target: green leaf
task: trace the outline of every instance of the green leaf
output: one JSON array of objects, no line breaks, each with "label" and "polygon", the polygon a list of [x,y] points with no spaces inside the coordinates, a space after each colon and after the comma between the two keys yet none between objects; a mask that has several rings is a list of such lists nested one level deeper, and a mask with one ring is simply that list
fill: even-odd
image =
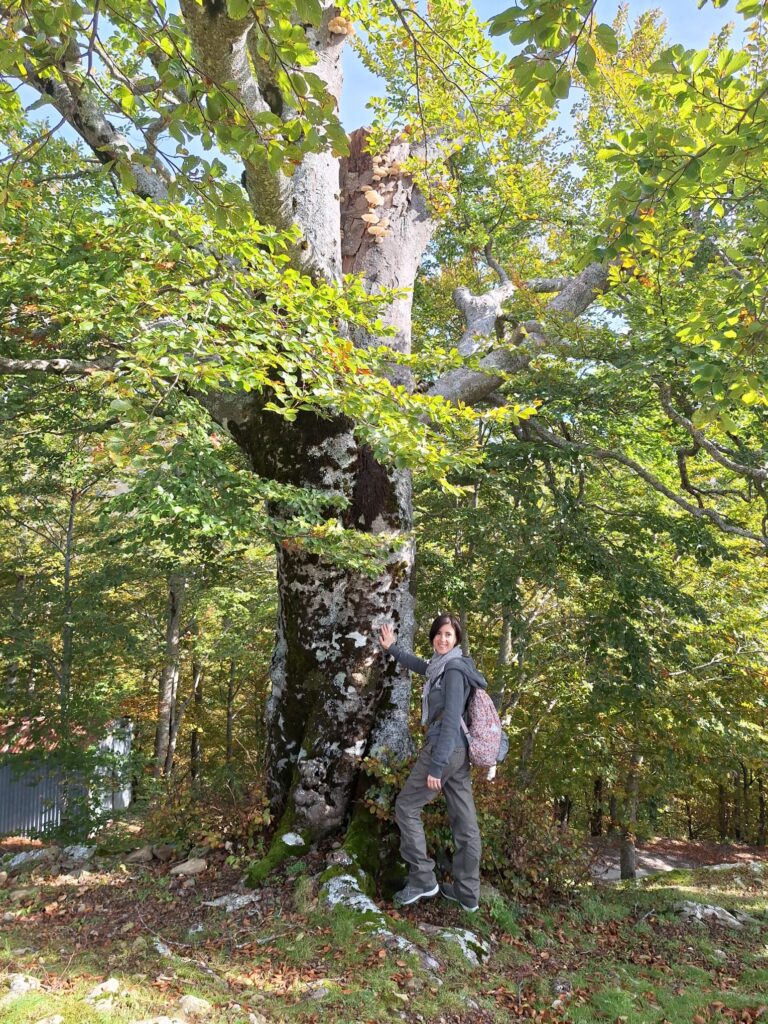
[{"label": "green leaf", "polygon": [[596,55],[593,48],[589,42],[584,42],[578,49],[576,65],[579,71],[587,77],[594,69],[596,64]]},{"label": "green leaf", "polygon": [[750,54],[746,51],[740,51],[733,54],[726,64],[722,71],[722,77],[728,77],[745,67],[750,61]]},{"label": "green leaf", "polygon": [[569,95],[571,84],[571,74],[567,71],[561,71],[557,77],[552,87],[552,92],[557,99],[566,99]]},{"label": "green leaf", "polygon": [[607,24],[603,23],[598,25],[594,33],[597,41],[601,48],[607,53],[611,55],[618,53],[619,46],[617,37],[612,27]]},{"label": "green leaf", "polygon": [[301,22],[306,24],[310,24],[315,26],[319,25],[322,19],[322,8],[319,0],[295,0],[296,11]]},{"label": "green leaf", "polygon": [[227,0],[227,10],[228,14],[232,19],[237,20],[244,18],[249,12],[251,8],[250,0]]}]

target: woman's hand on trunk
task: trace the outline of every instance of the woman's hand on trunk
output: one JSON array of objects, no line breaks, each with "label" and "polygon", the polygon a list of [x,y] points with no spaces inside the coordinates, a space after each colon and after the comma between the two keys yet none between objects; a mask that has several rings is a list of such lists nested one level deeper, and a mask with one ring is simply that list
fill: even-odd
[{"label": "woman's hand on trunk", "polygon": [[388,623],[380,627],[379,636],[379,640],[380,644],[384,650],[388,650],[395,642],[395,633],[393,627]]}]

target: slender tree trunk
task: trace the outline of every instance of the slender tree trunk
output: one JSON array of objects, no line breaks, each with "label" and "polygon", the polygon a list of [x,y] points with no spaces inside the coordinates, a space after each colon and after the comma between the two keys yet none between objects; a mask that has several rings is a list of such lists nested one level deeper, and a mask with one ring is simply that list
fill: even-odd
[{"label": "slender tree trunk", "polygon": [[748,838],[751,833],[751,812],[750,789],[753,781],[746,765],[742,762],[740,766],[741,776],[742,800],[742,834],[745,842]]},{"label": "slender tree trunk", "polygon": [[728,837],[729,827],[729,820],[726,788],[723,783],[718,783],[718,824],[719,838],[721,843],[725,843]]},{"label": "slender tree trunk", "polygon": [[694,837],[693,820],[693,810],[690,801],[686,801],[685,806],[686,813],[687,831],[688,840],[692,842]]},{"label": "slender tree trunk", "polygon": [[758,779],[758,799],[759,809],[758,824],[757,845],[764,847],[766,843],[767,815],[765,785],[761,775]]},{"label": "slender tree trunk", "polygon": [[603,782],[603,777],[599,776],[594,779],[593,786],[593,792],[592,813],[590,819],[590,832],[591,836],[596,837],[601,835],[603,831],[603,819],[604,815],[603,794],[604,783]]},{"label": "slender tree trunk", "polygon": [[572,807],[572,798],[566,794],[555,799],[554,804],[554,814],[555,820],[559,825],[562,831],[567,830],[569,824]]},{"label": "slender tree trunk", "polygon": [[627,774],[625,808],[620,851],[620,871],[622,879],[636,879],[636,854],[635,835],[637,818],[639,791],[639,771],[642,765],[643,756],[635,753],[631,756],[629,769]]},{"label": "slender tree trunk", "polygon": [[202,763],[201,734],[199,723],[203,705],[203,671],[200,662],[193,659],[192,668],[192,692],[195,710],[195,725],[191,731],[190,744],[190,771],[193,779],[199,775]]},{"label": "slender tree trunk", "polygon": [[228,765],[233,758],[234,706],[236,691],[235,683],[236,677],[236,663],[234,659],[229,661],[226,706],[226,749],[225,758]]},{"label": "slender tree trunk", "polygon": [[[13,648],[20,649],[20,633],[23,617],[26,588],[26,575],[17,571],[15,581],[11,616],[12,640]],[[13,705],[22,696],[19,692],[19,679],[20,665],[18,659],[14,656],[9,661],[5,675],[5,684],[6,698],[9,704]]]},{"label": "slender tree trunk", "polygon": [[461,646],[463,655],[467,658],[470,654],[470,646],[468,620],[468,614],[466,608],[462,607],[459,612],[459,618],[462,634]]},{"label": "slender tree trunk", "polygon": [[498,666],[502,669],[508,668],[512,661],[512,615],[509,606],[505,604],[502,607],[502,624],[499,642],[497,661]]},{"label": "slender tree trunk", "polygon": [[739,770],[735,770],[732,774],[733,808],[733,834],[736,841],[741,842],[743,837],[743,828],[741,780]]},{"label": "slender tree trunk", "polygon": [[63,619],[61,631],[61,658],[59,674],[60,696],[60,716],[62,736],[66,736],[68,732],[69,704],[71,695],[73,648],[72,583],[72,573],[75,551],[74,532],[78,493],[74,488],[70,495],[64,550],[64,567],[62,591],[62,607]]},{"label": "slender tree trunk", "polygon": [[174,703],[177,690],[180,665],[180,652],[181,618],[187,577],[182,573],[176,572],[169,577],[164,665],[159,679],[155,749],[155,777],[167,773],[169,766],[169,752],[172,760],[171,739],[175,709]]},{"label": "slender tree trunk", "polygon": [[496,689],[500,714],[507,714],[515,709],[520,699],[520,687],[516,692],[508,693],[507,686],[509,681],[508,670],[513,660],[513,622],[511,610],[508,605],[502,605],[502,621],[497,660],[498,674]]},{"label": "slender tree trunk", "polygon": [[612,793],[609,799],[609,816],[608,833],[610,834],[615,833],[618,819],[618,800],[615,794]]},{"label": "slender tree trunk", "polygon": [[558,703],[557,699],[552,699],[537,722],[524,734],[522,743],[517,772],[518,785],[522,788],[529,786],[531,781],[531,775],[529,767],[538,734],[547,716]]}]

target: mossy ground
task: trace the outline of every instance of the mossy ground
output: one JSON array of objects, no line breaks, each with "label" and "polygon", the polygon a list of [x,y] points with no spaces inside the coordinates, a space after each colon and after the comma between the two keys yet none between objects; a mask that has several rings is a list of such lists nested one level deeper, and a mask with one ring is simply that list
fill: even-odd
[{"label": "mossy ground", "polygon": [[[768,1018],[768,876],[745,867],[725,872],[700,869],[655,876],[640,883],[585,889],[569,902],[546,907],[512,905],[499,896],[486,901],[478,914],[470,915],[439,899],[398,912],[388,901],[382,904],[399,933],[437,957],[442,967],[437,977],[424,969],[416,956],[391,948],[345,907],[329,908],[319,899],[317,881],[325,860],[313,852],[290,860],[258,890],[255,901],[232,913],[202,904],[235,888],[241,874],[221,857],[211,856],[209,870],[186,889],[170,879],[168,865],[127,866],[118,858],[102,859],[84,879],[66,881],[48,876],[14,879],[0,889],[0,915],[5,915],[0,946],[0,998],[5,994],[2,979],[17,971],[37,978],[43,987],[0,1007],[2,1024],[30,1024],[59,1013],[67,1024],[123,1024],[159,1015],[181,1015],[177,1004],[184,993],[202,996],[212,1004],[209,1024],[247,1024],[250,1012],[288,1024],[361,1024],[405,1021],[409,1024],[487,1024],[528,1020],[582,1024],[685,1024],[731,1020],[750,1022]],[[681,899],[715,904],[753,914],[760,922],[737,932],[717,926],[685,924],[672,911]],[[492,955],[484,966],[471,969],[459,949],[421,931],[423,925],[470,928],[491,944]],[[109,1015],[87,1002],[88,993],[109,976],[121,981]]]}]

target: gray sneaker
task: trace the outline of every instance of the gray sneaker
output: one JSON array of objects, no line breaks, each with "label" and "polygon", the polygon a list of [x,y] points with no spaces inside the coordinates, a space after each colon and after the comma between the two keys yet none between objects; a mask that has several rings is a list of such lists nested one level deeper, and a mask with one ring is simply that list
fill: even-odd
[{"label": "gray sneaker", "polygon": [[432,887],[426,888],[422,886],[413,885],[409,883],[401,890],[394,895],[393,900],[397,905],[406,906],[412,904],[422,899],[436,896],[440,887],[436,884]]},{"label": "gray sneaker", "polygon": [[472,904],[460,899],[456,892],[454,884],[449,883],[442,883],[439,887],[442,896],[450,901],[458,903],[465,912],[472,913],[477,912],[480,906],[476,903]]}]

